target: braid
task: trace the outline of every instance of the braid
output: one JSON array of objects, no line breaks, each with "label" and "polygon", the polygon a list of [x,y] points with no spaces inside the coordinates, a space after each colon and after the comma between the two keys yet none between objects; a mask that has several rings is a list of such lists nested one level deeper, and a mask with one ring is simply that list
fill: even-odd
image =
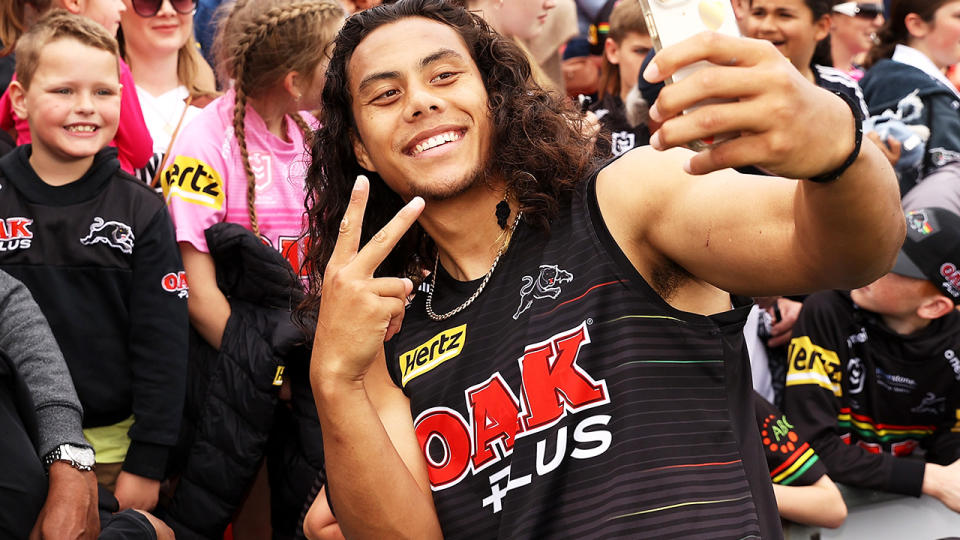
[{"label": "braid", "polygon": [[312,146],[313,131],[304,119],[299,113],[294,113],[291,117],[303,134],[304,142],[304,146],[308,148]]},{"label": "braid", "polygon": [[[249,161],[249,154],[246,143],[245,128],[246,93],[242,85],[237,85],[235,90],[236,96],[233,125],[247,181],[247,206],[251,229],[254,234],[259,237],[260,233],[255,207],[256,191],[256,180]],[[238,81],[242,74],[244,66],[244,56],[239,56],[236,68],[238,72]]]},{"label": "braid", "polygon": [[314,0],[303,0],[275,6],[270,8],[245,25],[243,30],[244,36],[238,44],[238,48],[247,50],[250,44],[264,40],[273,30],[287,22],[298,19],[303,16],[317,14],[321,16],[341,8],[332,3],[324,1],[318,2]]},{"label": "braid", "polygon": [[[336,31],[335,21],[345,13],[336,0],[238,0],[232,7],[218,33],[216,46],[224,79],[233,79],[236,98],[233,119],[233,126],[247,182],[247,206],[251,230],[259,237],[260,231],[256,211],[256,179],[250,163],[245,130],[246,107],[249,99],[260,99],[263,93],[273,88],[290,71],[306,72],[313,70]],[[305,145],[309,146],[312,139],[312,130],[298,113],[291,117],[303,133]]]}]

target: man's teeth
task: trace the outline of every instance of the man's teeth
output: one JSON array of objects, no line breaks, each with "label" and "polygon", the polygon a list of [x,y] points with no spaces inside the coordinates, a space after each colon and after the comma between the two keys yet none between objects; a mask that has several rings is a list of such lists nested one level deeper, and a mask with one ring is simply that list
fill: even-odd
[{"label": "man's teeth", "polygon": [[88,125],[76,125],[72,126],[68,126],[66,129],[72,132],[92,132],[96,130],[96,126]]},{"label": "man's teeth", "polygon": [[455,131],[444,133],[432,137],[423,142],[419,143],[415,148],[413,153],[415,155],[432,148],[439,146],[448,142],[452,142],[460,139],[460,133]]}]

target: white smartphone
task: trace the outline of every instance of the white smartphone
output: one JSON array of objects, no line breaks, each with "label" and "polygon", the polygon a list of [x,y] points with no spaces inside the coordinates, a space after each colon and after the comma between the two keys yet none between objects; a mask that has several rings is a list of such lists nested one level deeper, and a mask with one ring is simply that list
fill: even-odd
[{"label": "white smartphone", "polygon": [[[656,51],[680,42],[704,31],[713,31],[737,37],[741,36],[734,11],[730,0],[639,0],[649,33]],[[680,69],[665,81],[668,84],[677,82],[688,76],[697,70],[709,65],[707,61],[700,61]],[[698,150],[715,143],[732,137],[732,135],[716,137],[690,145],[693,149]],[[714,101],[706,101],[700,104],[706,104]]]}]

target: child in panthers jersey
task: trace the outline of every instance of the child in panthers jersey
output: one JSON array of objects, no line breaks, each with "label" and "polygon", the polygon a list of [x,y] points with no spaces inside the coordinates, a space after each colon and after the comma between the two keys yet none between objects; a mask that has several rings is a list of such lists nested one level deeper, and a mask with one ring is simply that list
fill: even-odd
[{"label": "child in panthers jersey", "polygon": [[[791,340],[784,408],[801,435],[808,437],[833,478],[842,483],[915,496],[930,494],[955,511],[960,511],[957,487],[960,483],[960,369],[960,315],[954,307],[960,300],[960,216],[938,207],[907,212],[907,238],[892,271],[871,284],[849,292],[829,291],[813,294],[804,303]],[[910,459],[921,448],[925,459]]]},{"label": "child in panthers jersey", "polygon": [[15,113],[29,123],[32,144],[21,145],[0,160],[0,267],[27,285],[45,315],[62,350],[83,407],[83,432],[96,451],[98,482],[113,491],[122,508],[152,509],[156,503],[169,452],[178,437],[186,376],[187,323],[185,279],[169,216],[159,196],[120,168],[116,149],[106,147],[116,133],[121,107],[117,43],[99,24],[58,10],[36,24],[16,44],[16,80],[8,88]]}]

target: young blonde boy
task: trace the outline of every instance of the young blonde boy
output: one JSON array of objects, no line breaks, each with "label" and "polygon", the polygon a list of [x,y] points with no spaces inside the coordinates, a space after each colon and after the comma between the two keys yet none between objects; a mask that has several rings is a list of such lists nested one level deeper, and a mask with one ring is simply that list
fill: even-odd
[{"label": "young blonde boy", "polygon": [[[13,0],[14,9],[4,14],[6,25],[0,31],[4,43],[13,47],[24,31],[51,9],[62,9],[72,14],[84,17],[100,25],[110,37],[116,37],[122,12],[126,11],[126,4],[121,0]],[[153,142],[144,120],[140,103],[135,90],[121,94],[121,112],[115,135],[111,143],[118,148],[118,158],[123,169],[130,172],[145,165],[152,155]],[[0,94],[0,128],[13,134],[18,145],[31,142],[29,127],[12,109],[10,92]],[[120,58],[119,63],[120,84],[130,89],[135,88],[130,68]],[[22,5],[18,10],[16,5]]]},{"label": "young blonde boy", "polygon": [[[117,131],[121,91],[116,41],[100,26],[87,19],[56,10],[40,21],[17,42],[16,81],[8,88],[14,112],[28,122],[32,141],[0,159],[0,267],[26,284],[46,316],[65,357],[84,410],[84,433],[96,451],[98,482],[113,490],[122,508],[150,509],[156,504],[169,450],[177,440],[185,388],[187,335],[186,282],[170,219],[162,200],[146,186],[120,170],[116,149],[106,147]],[[79,467],[89,467],[88,455],[74,460]],[[64,456],[47,456],[49,462]]]}]

